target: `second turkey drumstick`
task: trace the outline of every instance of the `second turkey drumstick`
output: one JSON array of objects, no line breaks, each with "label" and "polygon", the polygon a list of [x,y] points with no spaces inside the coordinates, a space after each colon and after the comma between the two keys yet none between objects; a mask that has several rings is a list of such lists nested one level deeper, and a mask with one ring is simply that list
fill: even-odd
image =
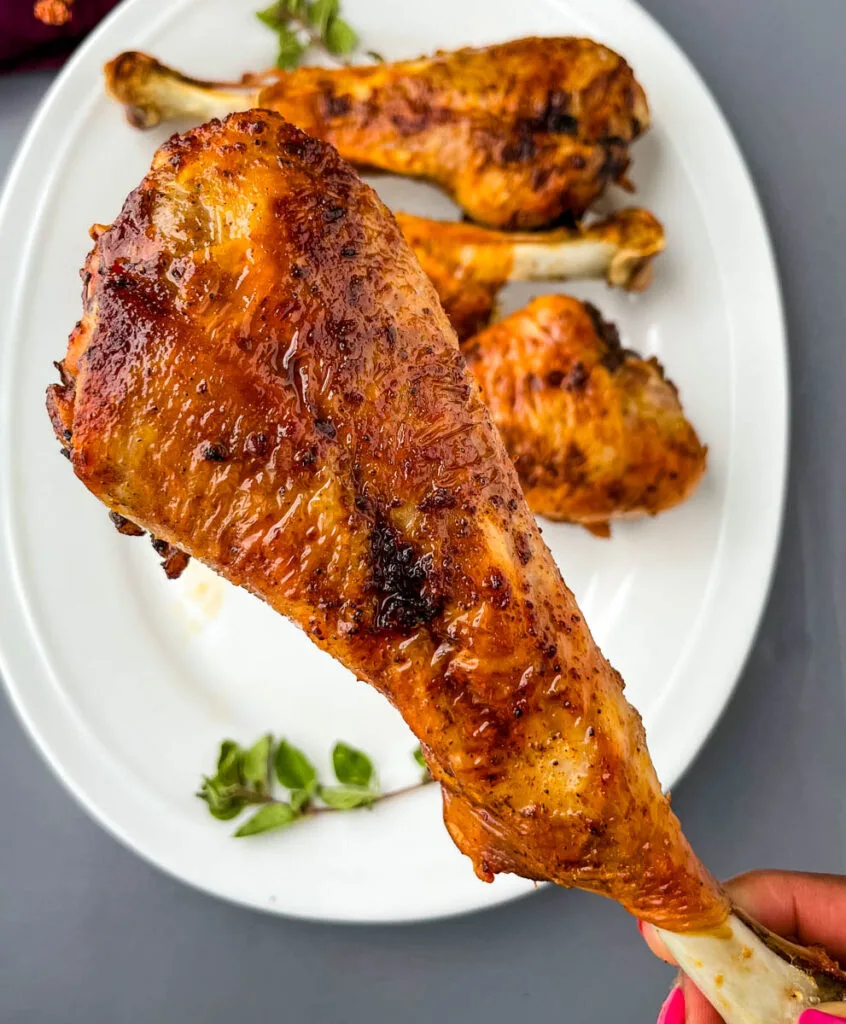
[{"label": "second turkey drumstick", "polygon": [[652,278],[652,261],[664,249],[664,231],[659,221],[648,210],[632,208],[621,210],[591,224],[542,232],[502,232],[465,223],[433,220],[404,213],[394,214],[405,236],[437,290],[443,306],[461,342],[486,326],[495,310],[498,293],[507,282],[604,278],[610,285],[635,292],[647,288]]},{"label": "second turkey drumstick", "polygon": [[246,76],[240,85],[211,83],[190,78],[139,52],[125,52],[105,66],[108,93],[123,105],[133,125],[146,128],[167,119],[186,116],[199,121],[249,107],[273,109],[310,134],[332,143],[345,158],[357,165],[430,180],[447,191],[472,219],[490,226],[511,229],[543,227],[565,218],[580,217],[612,181],[624,183],[629,161],[629,145],[648,127],[650,118],[644,93],[622,56],[588,38],[526,38],[488,47],[445,52],[412,60],[333,69],[310,67]]}]

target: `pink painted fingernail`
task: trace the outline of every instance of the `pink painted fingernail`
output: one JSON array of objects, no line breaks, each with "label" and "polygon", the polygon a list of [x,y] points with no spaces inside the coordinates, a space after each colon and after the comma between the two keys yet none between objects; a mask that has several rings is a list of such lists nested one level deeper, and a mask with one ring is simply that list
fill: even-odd
[{"label": "pink painted fingernail", "polygon": [[842,1024],[843,1017],[839,1015],[831,1014],[815,1009],[808,1009],[802,1013],[798,1019],[797,1024],[836,1024]]},{"label": "pink painted fingernail", "polygon": [[681,987],[676,987],[670,993],[661,1008],[656,1024],[684,1024],[685,1018],[685,1002],[683,993]]}]

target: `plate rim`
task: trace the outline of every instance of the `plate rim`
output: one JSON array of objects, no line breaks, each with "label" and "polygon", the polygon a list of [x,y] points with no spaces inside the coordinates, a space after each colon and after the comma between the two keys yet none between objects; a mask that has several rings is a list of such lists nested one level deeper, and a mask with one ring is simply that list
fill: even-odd
[{"label": "plate rim", "polygon": [[[761,523],[757,551],[758,571],[755,582],[747,585],[746,629],[728,656],[723,680],[710,696],[709,724],[665,772],[675,785],[691,767],[718,724],[738,684],[755,644],[774,578],[784,523],[789,460],[790,414],[787,333],[780,279],[769,229],[754,181],[729,123],[695,66],[663,26],[634,0],[602,0],[607,8],[622,8],[642,21],[644,28],[679,61],[709,108],[732,157],[731,172],[743,194],[764,258],[759,272],[767,289],[774,336],[770,357],[778,350],[779,359],[773,360],[770,401],[776,424],[778,458],[772,458],[768,522]],[[114,820],[112,813],[92,796],[85,779],[76,777],[67,762],[73,759],[50,743],[37,709],[28,706],[26,688],[12,663],[36,652],[23,650],[34,641],[28,609],[17,593],[18,566],[10,530],[4,528],[0,552],[0,672],[12,707],[41,754],[64,786],[100,826],[156,868],[196,889],[253,909],[310,920],[397,923],[441,919],[495,906],[523,896],[523,891],[478,891],[485,898],[452,907],[348,916],[279,908],[222,888],[156,856]],[[31,119],[9,167],[0,202],[0,237],[5,237],[13,211],[13,199],[25,184],[27,167],[68,80],[89,62],[89,55],[112,30],[112,26],[143,6],[143,0],[123,0],[84,41],[47,90]],[[23,280],[28,259],[16,266],[9,254],[15,247],[7,244],[0,265],[15,271],[0,274],[0,291],[13,298]],[[544,0],[551,7],[578,14],[588,0]],[[0,509],[7,507],[13,489],[6,475],[0,478]],[[0,361],[8,359],[14,346],[14,331],[10,331],[0,346]],[[724,545],[727,518],[724,514],[715,553],[715,566]],[[40,199],[33,179],[28,188],[34,210]],[[706,592],[700,607],[700,617],[709,603]],[[26,633],[11,624],[17,615]],[[707,590],[713,587],[716,573],[712,572]],[[13,301],[0,309],[16,309]],[[730,479],[727,486],[726,506],[730,497]]]}]

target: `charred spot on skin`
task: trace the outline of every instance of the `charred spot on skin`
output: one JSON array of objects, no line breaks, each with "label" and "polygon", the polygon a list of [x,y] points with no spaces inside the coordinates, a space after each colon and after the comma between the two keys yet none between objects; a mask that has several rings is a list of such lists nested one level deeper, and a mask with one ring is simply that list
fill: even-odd
[{"label": "charred spot on skin", "polygon": [[167,542],[151,534],[150,537],[153,548],[162,559],[162,567],[168,579],[173,580],[179,577],[187,566],[190,560],[190,556]]},{"label": "charred spot on skin", "polygon": [[374,622],[377,629],[387,629],[407,634],[417,627],[428,623],[440,615],[443,608],[443,600],[433,593],[433,563],[431,554],[417,555],[412,545],[405,541],[382,513],[377,513],[370,538],[373,586],[378,598],[378,607]]},{"label": "charred spot on skin", "polygon": [[248,455],[259,457],[265,455],[268,449],[268,440],[266,435],[262,432],[255,432],[248,435],[245,442],[245,449]]},{"label": "charred spot on skin", "polygon": [[524,163],[533,159],[536,154],[536,145],[531,133],[531,129],[525,121],[518,130],[518,137],[513,141],[506,144],[501,151],[501,159],[504,164],[517,163]]},{"label": "charred spot on skin", "polygon": [[455,496],[450,489],[442,487],[435,487],[433,491],[420,503],[418,507],[420,511],[425,512],[435,511],[454,508],[457,503]]},{"label": "charred spot on skin", "polygon": [[354,305],[358,305],[366,292],[366,279],[361,275],[350,275],[348,286],[348,293],[350,302]]},{"label": "charred spot on skin", "polygon": [[575,392],[583,390],[588,380],[589,375],[584,365],[581,361],[577,361],[563,383],[563,387],[568,391]]},{"label": "charred spot on skin", "polygon": [[555,134],[563,134],[575,137],[578,133],[579,125],[578,119],[569,113],[570,105],[570,98],[568,94],[560,90],[553,90],[548,95],[546,107],[538,120],[542,130]]},{"label": "charred spot on skin", "polygon": [[621,481],[615,480],[609,483],[606,488],[606,494],[610,502],[616,505],[622,503],[625,496],[625,487]]},{"label": "charred spot on skin", "polygon": [[364,493],[356,493],[354,500],[354,506],[356,510],[364,514],[373,514],[373,505],[369,498]]},{"label": "charred spot on skin", "polygon": [[325,116],[329,118],[342,117],[349,113],[352,104],[351,99],[348,95],[336,95],[331,89],[325,94],[324,101],[324,106]]},{"label": "charred spot on skin", "polygon": [[623,348],[618,330],[615,324],[605,320],[597,308],[589,302],[585,302],[584,307],[591,321],[597,336],[602,340],[606,347],[606,351],[602,358],[601,363],[609,372],[613,372],[621,366],[629,352]]},{"label": "charred spot on skin", "polygon": [[511,589],[500,568],[494,568],[489,573],[484,582],[485,587],[493,593],[489,598],[489,602],[493,607],[503,610],[510,604],[511,598]]},{"label": "charred spot on skin", "polygon": [[114,511],[109,511],[109,517],[112,523],[120,534],[127,536],[143,536],[146,531],[120,514]]},{"label": "charred spot on skin", "polygon": [[225,444],[219,443],[206,442],[202,447],[201,452],[202,458],[206,461],[220,463],[227,461],[229,457],[229,451]]},{"label": "charred spot on skin", "polygon": [[319,164],[324,152],[324,144],[303,132],[296,131],[295,137],[291,138],[289,134],[290,126],[286,124],[279,127],[279,150],[291,157],[300,160],[305,164]]},{"label": "charred spot on skin", "polygon": [[572,209],[566,209],[558,216],[551,221],[547,227],[548,231],[559,228],[565,228],[571,230],[576,230],[580,222],[579,218]]},{"label": "charred spot on skin", "polygon": [[626,145],[623,141],[615,137],[610,137],[601,141],[606,151],[599,172],[600,179],[620,182],[629,166],[630,159]]},{"label": "charred spot on skin", "polygon": [[524,566],[528,564],[532,557],[532,550],[531,543],[527,535],[522,532],[517,532],[514,537],[516,551],[520,563]]},{"label": "charred spot on skin", "polygon": [[564,113],[552,111],[549,115],[547,121],[547,130],[552,133],[573,136],[578,135],[578,120],[571,115]]},{"label": "charred spot on skin", "polygon": [[350,245],[346,245],[341,248],[341,256],[345,258],[350,259],[354,258],[359,254],[355,246]]},{"label": "charred spot on skin", "polygon": [[[570,100],[567,93],[557,90],[549,93],[545,106],[536,117],[519,119],[516,126],[516,139],[505,146],[501,154],[504,163],[527,162],[536,157],[537,149],[535,136],[539,134],[566,135],[572,137],[578,136],[579,124],[578,119],[569,113]],[[541,187],[545,183],[539,181],[536,187]]]},{"label": "charred spot on skin", "polygon": [[299,465],[305,467],[310,467],[315,464],[317,457],[317,449],[312,446],[307,449],[301,450],[295,453],[294,458],[294,462]]},{"label": "charred spot on skin", "polygon": [[315,422],[315,429],[322,435],[330,440],[335,438],[337,432],[334,424],[331,419],[317,419]]},{"label": "charred spot on skin", "polygon": [[584,389],[588,379],[588,372],[581,361],[577,361],[568,372],[560,370],[554,370],[547,374],[546,381],[547,385],[552,388],[561,388],[570,392],[578,392]]}]

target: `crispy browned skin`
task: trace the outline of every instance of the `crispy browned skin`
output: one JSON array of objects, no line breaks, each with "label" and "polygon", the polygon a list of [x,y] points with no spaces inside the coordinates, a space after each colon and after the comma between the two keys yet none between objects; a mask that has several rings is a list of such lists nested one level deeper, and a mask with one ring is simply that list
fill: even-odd
[{"label": "crispy browned skin", "polygon": [[298,623],[313,640],[390,699],[420,739],[432,770],[446,792],[446,825],[484,879],[506,870],[608,894],[645,919],[680,929],[712,926],[727,913],[723,895],[692,853],[662,793],[647,753],[640,718],[624,699],[621,680],[597,648],[523,501],[517,476],[471,378],[437,297],[387,210],[333,150],[270,113],[252,110],[174,137],[157,152],[152,170],[127,200],[113,225],[100,233],[85,266],[84,317],[71,336],[61,384],[49,388],[51,418],[78,477],[108,508],[203,561]]},{"label": "crispy browned skin", "polygon": [[652,260],[664,249],[664,232],[661,223],[648,210],[633,208],[618,211],[591,225],[528,233],[502,232],[463,222],[439,221],[403,213],[395,214],[398,224],[435,287],[461,342],[489,325],[499,291],[509,280],[563,280],[576,277],[604,277],[610,285],[633,291],[643,290],[651,281]]},{"label": "crispy browned skin", "polygon": [[656,514],[683,502],[695,489],[706,467],[706,450],[685,415],[676,390],[656,359],[644,360],[621,347],[617,330],[590,305],[564,295],[543,296],[470,340],[463,350],[469,366],[482,388],[482,396],[516,466],[527,501],[535,512],[554,519],[576,522],[600,530],[615,518]]},{"label": "crispy browned skin", "polygon": [[[568,215],[579,217],[612,181],[623,181],[629,162],[628,146],[650,123],[645,95],[625,60],[607,47],[584,38],[527,38],[479,49],[465,49],[407,61],[333,69],[313,67],[247,76],[243,105],[273,109],[309,133],[332,143],[345,158],[359,165],[427,179],[443,187],[474,220],[500,228],[531,228],[546,225]],[[125,106],[134,124],[146,127],[183,110],[189,113],[220,109],[213,83],[197,82],[173,72],[146,55],[132,52],[121,55],[105,67],[108,92]],[[226,86],[221,99],[237,110],[242,101]]]}]

